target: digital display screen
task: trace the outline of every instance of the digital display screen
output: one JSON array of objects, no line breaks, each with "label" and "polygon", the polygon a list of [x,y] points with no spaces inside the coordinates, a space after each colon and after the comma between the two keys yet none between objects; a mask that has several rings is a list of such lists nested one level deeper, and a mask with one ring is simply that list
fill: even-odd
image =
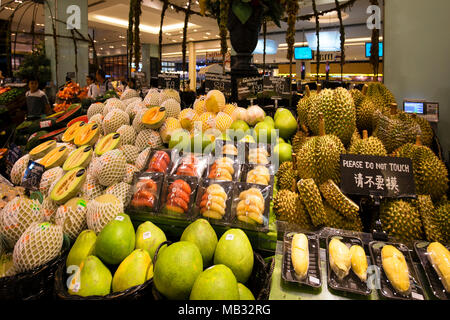
[{"label": "digital display screen", "polygon": [[295,51],[295,59],[298,60],[311,60],[313,59],[312,55],[312,51],[310,47],[296,47],[294,53]]},{"label": "digital display screen", "polygon": [[409,102],[405,101],[404,104],[404,111],[407,113],[424,114],[424,102]]},{"label": "digital display screen", "polygon": [[[278,50],[278,46],[276,42],[274,40],[266,39],[266,54],[271,55],[272,55],[276,54]],[[259,39],[257,45],[257,46],[254,51],[253,54],[264,54],[264,41],[263,39]]]},{"label": "digital display screen", "polygon": [[[371,57],[371,51],[372,43],[367,43],[365,44],[366,52],[366,57]],[[383,57],[383,44],[381,41],[379,44],[379,57]]]}]

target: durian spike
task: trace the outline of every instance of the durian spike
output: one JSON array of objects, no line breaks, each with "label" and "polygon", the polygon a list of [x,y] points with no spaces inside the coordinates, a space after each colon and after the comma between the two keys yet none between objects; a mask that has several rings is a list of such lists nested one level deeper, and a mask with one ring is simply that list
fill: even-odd
[{"label": "durian spike", "polygon": [[362,138],[363,140],[368,139],[368,131],[367,130],[363,130],[363,137]]},{"label": "durian spike", "polygon": [[319,136],[324,136],[326,135],[325,126],[324,116],[323,113],[319,113]]},{"label": "durian spike", "polygon": [[416,141],[415,145],[418,146],[422,146],[421,135],[417,135],[416,137]]},{"label": "durian spike", "polygon": [[308,133],[308,129],[305,124],[301,124],[301,128],[304,133]]},{"label": "durian spike", "polygon": [[321,84],[317,84],[317,94],[319,94],[321,92],[322,86]]},{"label": "durian spike", "polygon": [[398,112],[398,105],[395,103],[391,103],[390,110],[390,114],[392,115],[396,115]]},{"label": "durian spike", "polygon": [[297,170],[297,164],[296,153],[292,153],[292,154],[293,170]]},{"label": "durian spike", "polygon": [[362,89],[362,94],[365,96],[367,94],[368,86],[369,85],[365,84],[364,85]]},{"label": "durian spike", "polygon": [[310,97],[311,93],[309,86],[310,85],[306,85],[305,88],[305,95],[306,97]]}]

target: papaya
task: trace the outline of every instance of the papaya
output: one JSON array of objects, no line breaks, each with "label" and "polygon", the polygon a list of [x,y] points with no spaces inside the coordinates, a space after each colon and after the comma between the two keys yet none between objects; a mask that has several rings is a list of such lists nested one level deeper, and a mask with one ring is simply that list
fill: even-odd
[{"label": "papaya", "polygon": [[98,235],[95,248],[96,256],[100,258],[104,263],[112,265],[118,265],[135,249],[135,232],[129,216],[124,213],[118,215],[103,228]]},{"label": "papaya", "polygon": [[70,266],[75,265],[79,266],[86,257],[90,255],[95,255],[94,251],[95,249],[95,245],[97,237],[93,230],[85,230],[79,234],[68,255],[66,261],[66,267]]},{"label": "papaya", "polygon": [[64,133],[61,139],[63,143],[64,142],[68,142],[66,143],[72,142],[75,137],[77,133],[86,123],[81,121],[80,121],[71,125]]},{"label": "papaya", "polygon": [[189,225],[184,231],[181,237],[180,241],[188,241],[194,243],[199,249],[201,253],[203,260],[203,266],[207,267],[211,265],[218,241],[216,233],[208,221],[204,219],[199,219]]},{"label": "papaya", "polygon": [[48,153],[57,147],[57,144],[55,140],[52,140],[42,143],[34,148],[29,152],[30,158],[33,160],[38,159],[43,157]]},{"label": "papaya", "polygon": [[100,128],[98,124],[94,123],[88,123],[80,128],[76,133],[73,140],[74,144],[78,146],[79,147],[85,145],[91,145],[91,146],[95,145],[95,144],[99,138],[100,134]]},{"label": "papaya", "polygon": [[121,262],[115,273],[113,277],[112,284],[112,288],[113,292],[120,292],[128,289],[135,286],[141,285],[145,282],[153,277],[153,266],[151,258],[147,251],[142,249],[136,249],[127,257]]},{"label": "papaya", "polygon": [[156,106],[148,109],[144,114],[142,118],[142,124],[149,128],[150,129],[159,129],[163,124],[166,119],[166,109],[163,107]]},{"label": "papaya", "polygon": [[153,260],[156,251],[159,245],[167,240],[166,236],[162,230],[151,222],[148,221],[141,224],[137,229],[136,234],[135,245],[136,249],[145,249]]},{"label": "papaya", "polygon": [[108,295],[111,291],[112,276],[110,270],[95,256],[90,255],[82,262],[79,268],[68,284],[68,293],[72,295],[77,295],[85,297],[89,296],[98,295],[103,296]]}]

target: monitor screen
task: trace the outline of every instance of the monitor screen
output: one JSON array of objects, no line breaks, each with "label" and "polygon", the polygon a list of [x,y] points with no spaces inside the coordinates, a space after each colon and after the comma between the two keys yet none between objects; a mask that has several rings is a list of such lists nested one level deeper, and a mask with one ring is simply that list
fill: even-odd
[{"label": "monitor screen", "polygon": [[[320,52],[336,52],[341,50],[340,32],[339,31],[320,31],[319,36]],[[305,33],[308,45],[311,49],[317,51],[317,36],[315,32]]]},{"label": "monitor screen", "polygon": [[407,113],[424,114],[424,102],[417,102],[409,101],[405,101],[404,104],[404,111]]},{"label": "monitor screen", "polygon": [[[273,55],[277,53],[278,49],[278,45],[274,40],[266,39],[266,54],[271,55]],[[257,46],[254,51],[253,54],[264,54],[264,41],[263,39],[259,39],[257,45]]]},{"label": "monitor screen", "polygon": [[[371,51],[372,43],[366,43],[365,45],[366,53],[366,57],[371,57]],[[383,44],[381,41],[379,44],[379,57],[383,57]]]},{"label": "monitor screen", "polygon": [[310,47],[296,47],[295,50],[295,59],[298,60],[311,60],[313,59],[312,55],[312,51]]}]

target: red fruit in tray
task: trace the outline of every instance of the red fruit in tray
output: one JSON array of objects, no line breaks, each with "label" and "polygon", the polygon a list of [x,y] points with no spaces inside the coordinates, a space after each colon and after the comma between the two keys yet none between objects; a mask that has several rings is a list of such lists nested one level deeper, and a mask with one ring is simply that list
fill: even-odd
[{"label": "red fruit in tray", "polygon": [[147,180],[142,180],[138,182],[136,186],[138,190],[142,190],[143,189],[147,190],[152,193],[155,194],[157,193],[157,186],[156,182],[151,179],[145,179]]},{"label": "red fruit in tray", "polygon": [[176,206],[174,206],[167,204],[166,207],[167,210],[177,213],[184,214],[185,212],[186,211],[182,211],[184,210]]},{"label": "red fruit in tray", "polygon": [[176,174],[178,175],[182,175],[196,177],[197,175],[196,170],[191,166],[189,166],[181,165],[178,169]]},{"label": "red fruit in tray", "polygon": [[143,206],[153,208],[154,206],[155,201],[155,197],[153,194],[143,190],[135,194],[135,195],[131,203],[132,205],[133,206],[138,207]]},{"label": "red fruit in tray", "polygon": [[151,162],[164,162],[167,166],[170,162],[170,158],[168,154],[164,151],[157,151],[153,156]]},{"label": "red fruit in tray", "polygon": [[160,162],[156,163],[157,162],[150,164],[149,169],[148,168],[147,172],[159,172],[164,173],[166,172],[168,167],[166,163],[164,162]]},{"label": "red fruit in tray", "polygon": [[162,151],[157,151],[153,156],[149,164],[148,170],[146,171],[151,172],[161,172],[165,173],[166,172],[170,162],[170,158],[166,152]]},{"label": "red fruit in tray", "polygon": [[188,211],[188,209],[189,203],[185,201],[181,198],[169,198],[167,204],[171,206],[175,206],[180,208],[183,209],[184,212]]},{"label": "red fruit in tray", "polygon": [[176,188],[171,189],[171,191],[169,195],[168,194],[168,199],[176,198],[180,198],[184,200],[185,202],[189,203],[190,199],[190,194],[187,193],[182,190],[183,189],[178,188],[174,187]]},{"label": "red fruit in tray", "polygon": [[183,180],[178,179],[173,182],[169,188],[172,189],[175,187],[182,189],[182,190],[188,194],[191,194],[192,191],[191,188],[187,182]]}]

